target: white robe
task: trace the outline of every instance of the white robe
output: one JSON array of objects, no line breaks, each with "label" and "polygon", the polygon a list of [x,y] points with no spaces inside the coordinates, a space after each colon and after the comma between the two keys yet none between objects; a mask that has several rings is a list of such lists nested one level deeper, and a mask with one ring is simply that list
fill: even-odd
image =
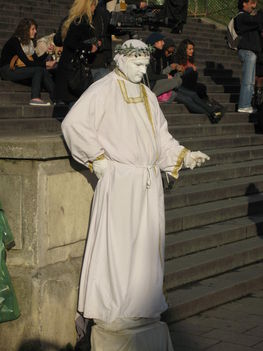
[{"label": "white robe", "polygon": [[93,84],[82,96],[69,112],[62,124],[63,134],[74,158],[85,165],[94,160],[103,153],[110,162],[105,174],[98,182],[94,195],[90,226],[81,276],[78,309],[86,318],[99,319],[108,323],[120,318],[155,318],[168,308],[163,293],[165,222],[163,192],[160,169],[170,172],[176,177],[181,166],[186,149],[182,146],[169,134],[166,122],[155,95],[146,87],[149,110],[145,101],[126,103],[119,81],[126,88],[128,97],[139,97],[141,85],[129,82],[112,71],[107,76]]}]

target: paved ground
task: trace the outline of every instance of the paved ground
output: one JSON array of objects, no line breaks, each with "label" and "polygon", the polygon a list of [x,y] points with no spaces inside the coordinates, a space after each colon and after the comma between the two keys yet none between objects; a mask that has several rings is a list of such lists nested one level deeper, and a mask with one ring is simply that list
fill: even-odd
[{"label": "paved ground", "polygon": [[200,350],[219,351],[263,351],[263,290],[249,296],[205,312],[198,315],[176,323],[170,326],[170,331],[174,346],[174,351],[196,351]]}]

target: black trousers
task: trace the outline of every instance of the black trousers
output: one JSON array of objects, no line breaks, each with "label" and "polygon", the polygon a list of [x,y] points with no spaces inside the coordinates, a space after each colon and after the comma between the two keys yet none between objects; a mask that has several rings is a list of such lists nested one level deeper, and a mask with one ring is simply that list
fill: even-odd
[{"label": "black trousers", "polygon": [[29,79],[31,80],[31,98],[40,98],[41,94],[41,90],[42,86],[48,91],[50,96],[51,100],[54,100],[54,83],[50,74],[45,68],[40,66],[30,67],[25,67],[17,68],[14,70],[10,69],[9,65],[5,65],[0,68],[0,74],[2,79],[11,81],[16,82],[23,81]]},{"label": "black trousers", "polygon": [[165,17],[167,17],[170,23],[174,25],[175,26],[181,24],[179,23],[185,24],[187,19],[188,1],[189,0],[165,0],[164,5],[164,11]]},{"label": "black trousers", "polygon": [[182,103],[187,107],[190,112],[195,113],[205,114],[209,116],[214,112],[214,108],[213,107],[209,105],[198,96],[196,92],[190,90],[183,87],[180,87],[176,92],[175,102],[176,101]]}]

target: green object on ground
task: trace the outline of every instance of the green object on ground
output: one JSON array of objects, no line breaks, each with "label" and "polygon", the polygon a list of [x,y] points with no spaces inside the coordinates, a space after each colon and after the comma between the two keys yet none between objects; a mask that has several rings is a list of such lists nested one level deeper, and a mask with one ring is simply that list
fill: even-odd
[{"label": "green object on ground", "polygon": [[0,202],[0,323],[16,319],[19,317],[20,313],[14,289],[6,266],[6,250],[10,249],[15,245],[13,235],[9,226]]}]

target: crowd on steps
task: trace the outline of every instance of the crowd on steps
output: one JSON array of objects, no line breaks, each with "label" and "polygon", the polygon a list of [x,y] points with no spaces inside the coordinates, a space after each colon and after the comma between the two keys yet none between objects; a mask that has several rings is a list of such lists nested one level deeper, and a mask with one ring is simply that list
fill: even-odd
[{"label": "crowd on steps", "polygon": [[[31,97],[29,104],[35,106],[46,106],[53,104],[71,107],[91,84],[103,77],[113,69],[112,54],[113,41],[122,40],[120,35],[117,39],[115,34],[121,32],[112,24],[111,15],[118,5],[114,0],[106,2],[94,0],[75,0],[72,5],[66,17],[62,18],[58,31],[42,38],[37,39],[38,26],[34,18],[23,18],[18,24],[12,36],[4,45],[1,53],[0,68],[1,79],[31,84]],[[187,1],[166,0],[164,8],[155,12],[155,25],[149,25],[153,31],[144,41],[155,49],[151,52],[151,59],[143,82],[155,93],[160,103],[169,103],[174,102],[183,103],[191,113],[206,114],[212,123],[217,123],[223,116],[226,110],[217,101],[210,99],[207,94],[205,85],[198,82],[198,68],[195,62],[195,43],[189,38],[181,41],[177,47],[172,37],[165,37],[160,30],[160,26],[171,26],[171,33],[181,33],[187,17]],[[235,30],[242,38],[239,42],[238,52],[243,68],[240,96],[238,104],[238,112],[256,113],[256,107],[261,105],[263,80],[262,42],[261,29],[263,21],[261,11],[256,11],[256,1],[238,1],[239,12],[235,19]],[[155,10],[149,9],[146,2],[128,0],[126,6],[146,16]],[[50,95],[50,101],[41,100],[41,92],[44,88]]]}]

